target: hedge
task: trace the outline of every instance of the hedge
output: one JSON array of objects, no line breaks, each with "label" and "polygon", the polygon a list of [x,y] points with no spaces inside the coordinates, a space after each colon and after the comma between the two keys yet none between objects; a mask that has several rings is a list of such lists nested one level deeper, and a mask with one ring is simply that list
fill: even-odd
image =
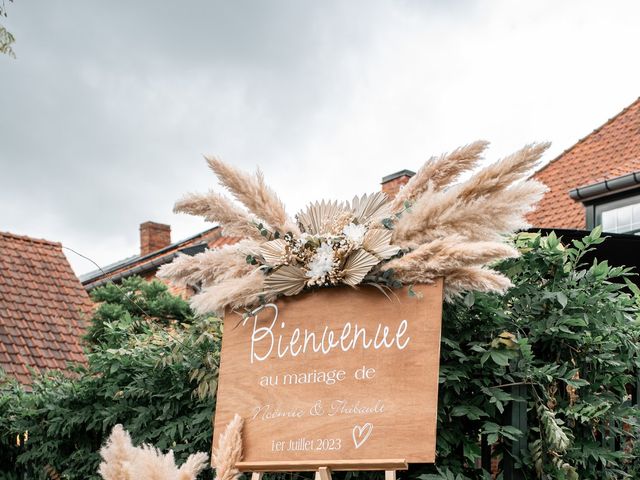
[{"label": "hedge", "polygon": [[[565,479],[603,479],[636,478],[640,473],[639,457],[636,445],[638,408],[630,393],[637,380],[640,357],[640,293],[629,270],[596,261],[584,266],[584,255],[603,241],[598,229],[582,240],[565,246],[553,235],[520,234],[513,239],[523,256],[498,265],[515,285],[505,296],[471,293],[445,306],[443,317],[436,465],[412,465],[407,477],[423,480],[471,480],[492,478],[489,471],[481,468],[481,438],[498,464],[512,463],[524,478]],[[0,397],[0,479],[37,478],[97,479],[98,448],[114,424],[121,423],[131,432],[135,442],[149,442],[163,449],[172,448],[179,460],[198,450],[209,451],[221,335],[220,322],[214,318],[194,318],[185,301],[171,296],[163,285],[130,278],[120,286],[107,285],[93,294],[101,303],[89,334],[88,366],[78,367],[76,379],[57,376],[37,379],[31,393],[5,378]],[[522,432],[506,415],[513,406],[524,407],[528,428]]]}]

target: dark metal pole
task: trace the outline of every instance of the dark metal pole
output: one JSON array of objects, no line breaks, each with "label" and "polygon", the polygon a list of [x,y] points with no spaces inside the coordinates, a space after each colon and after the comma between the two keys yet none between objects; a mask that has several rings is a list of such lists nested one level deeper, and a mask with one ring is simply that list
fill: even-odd
[{"label": "dark metal pole", "polygon": [[526,452],[528,447],[527,436],[528,438],[527,411],[527,385],[516,385],[511,387],[510,392],[513,396],[519,397],[525,399],[525,401],[520,401],[510,402],[505,410],[505,424],[513,426],[523,432],[524,434],[515,441],[507,441],[507,451],[504,456],[502,464],[504,480],[525,480],[524,474],[520,469],[516,469],[514,459],[521,459]]}]

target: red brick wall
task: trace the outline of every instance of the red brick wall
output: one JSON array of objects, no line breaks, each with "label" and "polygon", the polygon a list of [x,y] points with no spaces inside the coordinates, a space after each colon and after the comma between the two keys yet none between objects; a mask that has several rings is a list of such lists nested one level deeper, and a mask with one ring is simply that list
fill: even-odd
[{"label": "red brick wall", "polygon": [[388,197],[393,198],[397,194],[401,187],[407,183],[411,177],[407,175],[403,175],[387,182],[382,183],[381,190],[386,193]]},{"label": "red brick wall", "polygon": [[168,246],[171,244],[171,228],[169,225],[152,222],[151,221],[140,224],[140,250],[141,256],[144,256]]}]

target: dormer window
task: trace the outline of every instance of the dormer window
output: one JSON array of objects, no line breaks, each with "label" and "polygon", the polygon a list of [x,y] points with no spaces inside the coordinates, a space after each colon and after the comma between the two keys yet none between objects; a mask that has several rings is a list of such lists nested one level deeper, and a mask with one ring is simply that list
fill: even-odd
[{"label": "dormer window", "polygon": [[572,190],[569,194],[572,199],[581,201],[585,205],[586,223],[587,228],[591,229],[600,224],[604,232],[615,233],[640,234],[640,172],[635,172],[626,175]]}]

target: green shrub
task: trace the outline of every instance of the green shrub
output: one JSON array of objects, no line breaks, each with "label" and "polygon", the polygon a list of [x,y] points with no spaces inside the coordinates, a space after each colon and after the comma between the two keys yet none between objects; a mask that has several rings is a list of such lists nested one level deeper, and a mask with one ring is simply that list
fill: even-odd
[{"label": "green shrub", "polygon": [[[0,399],[0,478],[17,478],[17,472],[31,479],[55,478],[56,471],[61,478],[76,479],[97,479],[98,451],[114,424],[121,423],[131,433],[134,443],[151,443],[162,450],[174,449],[177,461],[182,461],[191,453],[209,450],[212,432],[211,419],[214,410],[220,347],[220,322],[215,319],[193,319],[187,303],[168,294],[166,287],[157,281],[150,284],[134,278],[120,287],[109,285],[98,290],[94,296],[104,302],[96,312],[100,334],[91,336],[93,343],[88,354],[88,366],[77,368],[78,379],[70,379],[55,375],[39,379],[34,383],[32,392],[26,392],[15,384],[6,387]],[[130,298],[135,298],[144,311],[133,311]],[[24,442],[24,432],[28,432],[28,441]],[[21,439],[20,446],[16,445],[18,435]],[[94,322],[93,334],[98,331]]]},{"label": "green shrub", "polygon": [[192,323],[193,314],[187,302],[183,299],[170,293],[166,285],[157,281],[148,282],[139,277],[131,277],[123,280],[121,285],[110,283],[91,292],[92,301],[99,303],[99,307],[94,314],[86,336],[88,348],[101,347],[112,345],[119,346],[123,340],[122,335],[127,336],[145,332],[146,325],[151,322],[157,325],[166,326],[177,324]]},{"label": "green shrub", "polygon": [[[513,452],[513,460],[525,479],[614,479],[640,476],[635,443],[638,410],[627,391],[635,385],[640,357],[639,289],[628,281],[629,270],[609,267],[605,261],[582,266],[583,255],[602,241],[598,230],[570,247],[563,247],[556,237],[522,234],[514,240],[524,255],[499,265],[516,285],[505,296],[469,294],[444,308],[438,419],[437,460],[436,466],[412,465],[408,476],[425,480],[491,479],[490,473],[479,468],[481,435],[489,442],[495,457],[504,459],[511,455],[513,442],[524,447]],[[161,284],[131,280],[120,287],[106,286],[94,294],[103,303],[97,311],[89,337],[91,343],[88,366],[78,369],[78,379],[49,378],[37,381],[31,394],[12,384],[0,394],[0,478],[48,478],[46,468],[68,479],[97,479],[98,449],[114,424],[121,423],[131,432],[135,442],[149,442],[163,449],[173,448],[179,460],[198,450],[209,451],[220,347],[220,325],[216,319],[194,319],[185,302],[170,295]],[[513,406],[524,406],[529,429],[520,431],[507,416]],[[348,473],[345,478],[372,476]]]},{"label": "green shrub", "polygon": [[[437,451],[439,473],[428,467],[417,472],[424,479],[470,479],[491,478],[476,467],[481,454],[478,439],[483,434],[493,446],[493,455],[504,458],[508,454],[508,443],[524,439],[525,448],[515,454],[514,461],[524,478],[571,479],[599,479],[638,478],[638,463],[632,441],[638,433],[636,419],[638,407],[632,404],[628,388],[636,383],[640,351],[638,288],[628,280],[629,269],[610,267],[605,261],[582,265],[584,254],[603,241],[598,230],[594,230],[589,236],[567,248],[552,234],[547,237],[524,233],[515,238],[523,257],[501,263],[500,269],[510,277],[515,285],[505,296],[470,294],[445,309],[443,321]],[[526,405],[529,430],[523,432],[511,425],[506,413],[513,404]]]}]

